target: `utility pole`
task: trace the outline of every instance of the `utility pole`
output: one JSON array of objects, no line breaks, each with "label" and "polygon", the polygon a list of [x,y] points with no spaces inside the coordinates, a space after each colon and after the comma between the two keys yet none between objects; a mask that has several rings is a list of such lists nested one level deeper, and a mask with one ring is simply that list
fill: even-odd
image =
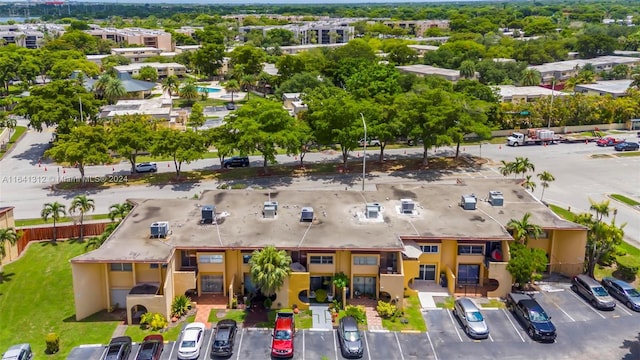
[{"label": "utility pole", "polygon": [[367,134],[367,128],[366,123],[364,117],[362,113],[360,113],[364,129],[364,146],[363,153],[362,182],[362,191],[364,192],[365,188],[366,170],[366,150],[368,141]]}]

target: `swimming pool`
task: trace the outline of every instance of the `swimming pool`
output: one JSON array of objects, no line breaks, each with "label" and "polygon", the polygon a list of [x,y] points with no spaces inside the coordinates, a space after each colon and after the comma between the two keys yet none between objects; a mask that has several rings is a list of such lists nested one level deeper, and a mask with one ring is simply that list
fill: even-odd
[{"label": "swimming pool", "polygon": [[199,92],[212,93],[220,92],[222,90],[218,88],[204,87],[197,87],[197,91]]}]

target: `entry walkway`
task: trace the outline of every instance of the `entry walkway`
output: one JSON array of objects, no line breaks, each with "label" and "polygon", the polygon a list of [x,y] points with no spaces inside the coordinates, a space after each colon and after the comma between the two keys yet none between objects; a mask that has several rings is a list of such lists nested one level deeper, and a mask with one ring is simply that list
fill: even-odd
[{"label": "entry walkway", "polygon": [[329,329],[329,330],[333,329],[332,320],[332,315],[329,310],[328,305],[310,305],[309,309],[312,313],[312,329]]},{"label": "entry walkway", "polygon": [[437,307],[433,297],[446,297],[450,296],[446,288],[441,286],[434,282],[430,281],[423,281],[415,280],[411,288],[418,291],[418,297],[420,301],[421,307],[424,309],[436,309]]}]

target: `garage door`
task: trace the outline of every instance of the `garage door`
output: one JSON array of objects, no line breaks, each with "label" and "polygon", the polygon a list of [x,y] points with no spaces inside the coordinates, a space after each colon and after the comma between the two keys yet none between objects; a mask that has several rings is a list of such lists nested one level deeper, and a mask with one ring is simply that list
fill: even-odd
[{"label": "garage door", "polygon": [[111,289],[110,293],[111,295],[111,305],[116,307],[117,308],[125,308],[126,306],[126,299],[130,289]]}]

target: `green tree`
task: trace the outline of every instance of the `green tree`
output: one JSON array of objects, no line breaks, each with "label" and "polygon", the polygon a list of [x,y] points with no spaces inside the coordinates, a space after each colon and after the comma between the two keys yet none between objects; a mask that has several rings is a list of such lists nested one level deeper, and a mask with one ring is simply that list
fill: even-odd
[{"label": "green tree", "polygon": [[46,151],[45,155],[53,158],[56,162],[61,163],[65,162],[76,165],[81,175],[81,183],[84,184],[85,176],[85,166],[93,164],[100,164],[108,162],[110,158],[108,153],[107,138],[103,127],[95,127],[87,125],[79,125],[71,130],[71,134],[58,134],[58,140],[54,143],[53,147]]},{"label": "green tree", "polygon": [[308,90],[312,90],[322,85],[323,81],[319,79],[317,74],[313,74],[308,72],[304,72],[300,73],[296,73],[287,80],[283,81],[278,87],[276,91],[276,97],[281,98],[284,93],[302,93]]},{"label": "green tree", "polygon": [[108,131],[108,147],[116,153],[129,161],[131,166],[131,174],[135,173],[135,168],[137,161],[137,155],[142,152],[150,149],[153,135],[151,124],[151,118],[147,115],[134,114],[128,115],[117,116],[113,119],[112,124]]},{"label": "green tree", "polygon": [[501,165],[498,169],[501,175],[506,177],[512,174],[515,174],[515,163],[513,162],[509,162],[505,160],[501,160]]},{"label": "green tree", "polygon": [[141,80],[153,82],[156,82],[158,79],[158,72],[156,68],[149,66],[143,66],[140,70],[138,75],[137,78]]},{"label": "green tree", "polygon": [[183,83],[179,90],[179,96],[187,101],[188,104],[193,104],[198,97],[198,93],[196,84],[193,80],[189,79]]},{"label": "green tree", "polygon": [[524,245],[527,245],[529,238],[532,237],[537,240],[541,234],[542,236],[543,230],[539,225],[529,222],[532,213],[526,212],[523,216],[521,220],[511,219],[507,224],[506,228],[512,232],[514,239]]},{"label": "green tree", "polygon": [[80,224],[79,222],[80,232],[79,241],[83,242],[84,236],[84,229],[83,225],[85,213],[95,210],[95,204],[94,200],[89,198],[85,195],[76,195],[72,200],[71,205],[69,209],[70,214],[80,213]]},{"label": "green tree", "polygon": [[100,235],[95,237],[91,237],[87,242],[85,246],[86,251],[98,249],[107,239],[111,234],[116,229],[120,222],[113,222],[115,223],[110,223],[106,225],[104,232]]},{"label": "green tree", "polygon": [[219,69],[223,66],[223,61],[225,54],[225,47],[221,44],[208,43],[203,45],[203,47],[194,52],[192,57],[192,61],[195,67],[201,74],[211,78],[218,74]]},{"label": "green tree", "polygon": [[205,124],[206,119],[205,118],[202,105],[198,103],[196,103],[192,106],[187,125],[192,127],[195,132],[197,132],[197,129]]},{"label": "green tree", "polygon": [[289,30],[281,28],[276,28],[269,30],[266,34],[266,39],[267,43],[271,46],[288,46],[294,44],[294,33]]},{"label": "green tree", "polygon": [[237,64],[242,66],[245,74],[252,74],[257,75],[263,70],[263,64],[266,59],[266,53],[262,49],[251,46],[245,45],[241,46],[235,47],[229,55],[230,57],[230,65],[234,68]]},{"label": "green tree", "polygon": [[543,249],[533,248],[527,248],[526,246],[519,243],[514,243],[510,245],[510,255],[511,257],[506,268],[514,278],[514,282],[521,288],[523,288],[529,283],[537,277],[535,273],[540,273],[546,270],[547,260],[546,254]]},{"label": "green tree", "polygon": [[127,92],[122,82],[119,78],[110,77],[108,82],[105,87],[103,91],[103,97],[107,100],[109,104],[113,104],[119,99],[127,95]]},{"label": "green tree", "polygon": [[533,182],[532,175],[527,175],[521,185],[526,189],[533,193],[533,192],[535,189],[537,184],[536,184],[534,180]]},{"label": "green tree", "polygon": [[174,163],[177,178],[179,178],[181,173],[181,167],[183,163],[189,163],[202,158],[204,154],[207,150],[204,145],[204,138],[192,130],[182,131],[174,129],[162,128],[157,131],[151,150],[152,156],[167,156],[171,157]]},{"label": "green tree", "polygon": [[517,174],[522,174],[522,179],[524,179],[527,172],[531,171],[532,172],[536,171],[535,170],[535,164],[531,163],[529,159],[524,157],[516,157],[514,163],[514,173]]},{"label": "green tree", "polygon": [[231,94],[231,101],[233,104],[234,100],[234,93],[238,92],[240,91],[240,87],[238,81],[234,79],[231,79],[224,84],[225,91]]},{"label": "green tree", "polygon": [[179,83],[178,78],[174,75],[170,75],[164,79],[162,83],[162,89],[168,93],[169,97],[173,96],[174,93],[178,93],[179,91]]},{"label": "green tree", "polygon": [[19,66],[21,60],[19,55],[15,53],[4,52],[0,52],[0,83],[4,89],[3,95],[9,95],[9,85],[11,81],[17,77],[17,70]]},{"label": "green tree", "polygon": [[53,221],[53,239],[54,243],[57,239],[56,232],[57,228],[56,227],[57,223],[60,219],[66,215],[66,206],[56,201],[51,203],[45,203],[41,212],[41,217],[46,223],[50,217]]},{"label": "green tree", "polygon": [[255,250],[252,254],[251,258],[249,262],[251,281],[262,294],[268,297],[273,295],[280,289],[291,272],[290,266],[292,260],[285,250],[279,250],[274,246],[270,245],[260,250]]},{"label": "green tree", "polygon": [[522,86],[535,86],[539,85],[541,80],[541,76],[540,72],[534,69],[525,69],[522,73],[522,78],[521,76],[520,82]]},{"label": "green tree", "polygon": [[132,210],[133,206],[129,202],[120,203],[114,204],[109,207],[109,217],[112,222],[114,221],[119,222],[125,218],[128,213]]},{"label": "green tree", "polygon": [[469,60],[464,60],[460,65],[459,69],[461,77],[465,78],[466,79],[471,79],[475,78],[476,68],[475,69],[475,64],[473,61]]},{"label": "green tree", "polygon": [[13,227],[8,228],[4,228],[0,229],[0,265],[2,261],[7,254],[6,247],[8,243],[10,247],[16,245],[20,237]]},{"label": "green tree", "polygon": [[304,60],[296,55],[284,55],[279,57],[275,65],[278,70],[278,74],[281,80],[281,81],[285,81],[297,74],[304,72],[305,68],[305,64]]},{"label": "green tree", "polygon": [[541,182],[542,189],[542,193],[540,199],[542,201],[544,195],[545,189],[549,187],[549,183],[555,181],[555,180],[554,176],[550,173],[546,171],[542,171],[544,172],[537,174],[538,177]]}]

